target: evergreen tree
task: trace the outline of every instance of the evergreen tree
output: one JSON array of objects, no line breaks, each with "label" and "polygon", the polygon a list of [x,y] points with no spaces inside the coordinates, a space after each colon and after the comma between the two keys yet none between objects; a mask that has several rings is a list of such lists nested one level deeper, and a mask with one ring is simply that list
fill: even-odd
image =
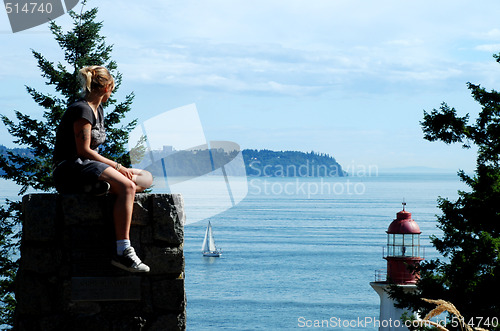
[{"label": "evergreen tree", "polygon": [[[470,123],[468,114],[461,117],[454,108],[443,102],[438,110],[434,109],[431,113],[424,112],[424,117],[421,123],[425,139],[432,141],[442,141],[447,144],[461,143],[464,148],[469,148],[474,144],[477,148],[477,157],[475,173],[471,176],[459,170],[459,177],[470,188],[469,192],[460,191],[458,199],[454,202],[444,198],[438,198],[438,205],[442,213],[437,219],[439,228],[443,231],[442,237],[432,237],[432,244],[443,257],[424,262],[419,269],[421,278],[417,285],[419,294],[409,296],[394,288],[392,294],[402,305],[413,309],[426,311],[430,308],[420,298],[442,299],[452,302],[465,317],[465,322],[491,330],[500,330],[499,322],[500,314],[500,153],[500,93],[494,90],[488,91],[478,85],[468,83],[468,87],[474,99],[483,107],[474,123]],[[500,55],[494,57],[500,62]]]},{"label": "evergreen tree", "polygon": [[[116,87],[115,92],[119,88],[122,76],[117,70],[117,65],[111,58],[112,46],[106,45],[104,37],[99,34],[103,22],[96,22],[97,8],[82,11],[87,1],[83,1],[81,13],[70,11],[69,14],[73,20],[73,30],[65,31],[54,22],[49,23],[50,30],[64,54],[64,61],[55,64],[47,59],[39,52],[32,50],[46,84],[54,88],[55,94],[43,93],[30,86],[26,86],[27,91],[34,101],[43,108],[43,120],[35,119],[19,111],[15,111],[16,120],[12,120],[4,115],[0,116],[17,145],[30,149],[30,155],[21,155],[8,151],[0,156],[0,168],[1,178],[13,181],[21,187],[18,195],[22,195],[30,188],[47,192],[54,191],[51,175],[52,169],[52,155],[55,139],[56,128],[66,108],[80,97],[80,85],[77,78],[78,70],[84,66],[99,65],[107,67],[115,78]],[[13,284],[18,265],[18,260],[21,215],[21,205],[19,201],[7,201],[0,209],[0,298],[0,324],[12,325],[15,302],[13,291]],[[107,132],[107,141],[100,149],[100,153],[126,166],[130,165],[126,145],[129,132],[136,126],[136,121],[123,125],[119,124],[129,110],[134,96],[129,93],[121,103],[111,97],[106,104],[105,124]]]}]

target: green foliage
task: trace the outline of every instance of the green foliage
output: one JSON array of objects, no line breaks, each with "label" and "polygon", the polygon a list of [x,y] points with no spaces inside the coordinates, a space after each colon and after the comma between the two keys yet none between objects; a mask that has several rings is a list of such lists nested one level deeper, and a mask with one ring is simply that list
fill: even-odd
[{"label": "green foliage", "polygon": [[[469,123],[469,114],[462,117],[457,115],[456,110],[443,103],[439,110],[434,109],[431,113],[424,112],[424,119],[421,123],[425,139],[432,141],[440,140],[446,143],[462,143],[464,148],[468,148],[473,144],[478,148],[475,174],[470,176],[461,171],[458,174],[461,180],[469,186],[470,192],[460,191],[458,199],[454,202],[444,198],[438,198],[438,205],[442,212],[437,218],[438,226],[443,232],[442,237],[432,237],[432,244],[443,257],[433,260],[423,262],[419,270],[421,278],[418,285],[419,293],[412,295],[408,295],[394,288],[391,294],[400,301],[400,305],[424,312],[431,309],[418,300],[422,297],[446,300],[453,303],[466,316],[482,317],[484,321],[500,316],[500,290],[500,211],[500,116],[500,93],[493,90],[488,92],[478,85],[467,83],[472,95],[483,108],[474,123]],[[490,325],[486,329],[496,329]]]},{"label": "green foliage", "polygon": [[[104,37],[99,34],[103,22],[96,22],[97,7],[80,13],[70,11],[69,14],[73,20],[73,30],[65,31],[54,22],[50,22],[50,30],[64,55],[64,61],[55,63],[48,60],[39,52],[31,50],[41,72],[41,76],[46,80],[45,84],[54,88],[54,94],[40,92],[32,86],[26,86],[27,92],[43,110],[42,119],[35,119],[19,111],[15,111],[15,121],[4,115],[0,115],[9,132],[14,138],[13,142],[21,147],[28,149],[29,153],[18,153],[14,150],[3,149],[0,155],[0,177],[13,181],[21,187],[19,195],[23,194],[30,188],[42,191],[53,191],[52,173],[52,155],[55,139],[56,128],[67,106],[80,98],[80,85],[77,78],[78,70],[84,66],[95,65],[102,65],[107,67],[115,78],[116,84],[115,92],[119,88],[122,76],[117,70],[117,65],[111,58],[112,46],[106,45]],[[13,283],[18,264],[18,256],[21,216],[21,203],[8,200],[0,209],[0,297],[2,301],[0,305],[0,324],[12,325],[15,300],[13,293]],[[106,104],[105,124],[107,132],[107,141],[100,149],[101,154],[128,166],[130,161],[125,148],[129,132],[136,126],[136,120],[123,126],[119,123],[130,109],[134,95],[129,94],[122,103],[111,97]],[[82,6],[87,5],[84,0]]]},{"label": "green foliage", "polygon": [[346,174],[334,158],[329,155],[312,151],[307,153],[296,151],[282,151],[260,150],[245,149],[242,153],[245,162],[246,170],[248,176],[274,177],[330,177],[345,176]]},{"label": "green foliage", "polygon": [[[463,142],[463,139],[467,131],[466,124],[468,120],[468,115],[461,117],[457,117],[456,111],[454,108],[450,108],[446,103],[442,103],[439,110],[434,109],[430,114],[424,111],[424,119],[421,123],[423,127],[424,138],[431,141],[441,140],[448,144],[459,142]],[[468,145],[464,143],[464,147],[468,147]]]},{"label": "green foliage", "polygon": [[19,202],[11,201],[7,201],[7,206],[0,206],[0,295],[0,324],[12,325],[15,307],[14,288],[14,279],[16,275],[18,264],[17,256],[19,249],[19,242],[20,238],[19,223],[21,206]]}]

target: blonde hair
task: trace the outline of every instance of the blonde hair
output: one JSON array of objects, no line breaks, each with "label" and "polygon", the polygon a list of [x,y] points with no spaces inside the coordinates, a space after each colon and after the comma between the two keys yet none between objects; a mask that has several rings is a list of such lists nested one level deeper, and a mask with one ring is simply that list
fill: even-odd
[{"label": "blonde hair", "polygon": [[112,91],[115,86],[114,78],[111,75],[107,68],[100,66],[89,66],[83,68],[79,70],[79,77],[81,81],[82,89],[82,94],[85,95],[96,89],[102,89],[106,87],[111,86]]}]

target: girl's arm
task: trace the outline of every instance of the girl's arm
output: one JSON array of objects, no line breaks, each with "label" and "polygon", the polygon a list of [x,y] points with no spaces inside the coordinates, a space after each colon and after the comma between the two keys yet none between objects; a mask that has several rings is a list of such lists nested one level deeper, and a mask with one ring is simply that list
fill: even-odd
[{"label": "girl's arm", "polygon": [[90,123],[86,120],[82,118],[75,121],[73,126],[75,138],[77,155],[80,157],[97,161],[104,163],[116,169],[126,177],[132,180],[133,173],[128,169],[122,166],[118,166],[116,162],[109,159],[101,155],[97,152],[90,148],[91,138],[91,131],[92,127]]}]

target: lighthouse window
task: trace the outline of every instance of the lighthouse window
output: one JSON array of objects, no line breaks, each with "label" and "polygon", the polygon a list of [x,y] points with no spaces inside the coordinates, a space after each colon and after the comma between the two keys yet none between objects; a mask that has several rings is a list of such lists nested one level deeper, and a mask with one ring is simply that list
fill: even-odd
[{"label": "lighthouse window", "polygon": [[413,252],[412,256],[420,257],[420,235],[418,234],[414,234],[412,239],[413,241]]},{"label": "lighthouse window", "polygon": [[393,245],[391,246],[392,254],[390,255],[395,256],[402,256],[403,254],[403,250],[404,236],[401,234],[393,234]]},{"label": "lighthouse window", "polygon": [[387,239],[387,252],[388,256],[397,256],[416,257],[420,256],[420,234],[388,234]]},{"label": "lighthouse window", "polygon": [[387,253],[389,256],[393,256],[394,254],[394,234],[388,234],[387,239]]},{"label": "lighthouse window", "polygon": [[405,246],[409,246],[413,245],[413,234],[404,234],[403,241],[404,241],[403,244]]},{"label": "lighthouse window", "polygon": [[394,234],[388,234],[387,238],[387,244],[388,252],[387,252],[389,256],[393,256],[394,254]]}]

